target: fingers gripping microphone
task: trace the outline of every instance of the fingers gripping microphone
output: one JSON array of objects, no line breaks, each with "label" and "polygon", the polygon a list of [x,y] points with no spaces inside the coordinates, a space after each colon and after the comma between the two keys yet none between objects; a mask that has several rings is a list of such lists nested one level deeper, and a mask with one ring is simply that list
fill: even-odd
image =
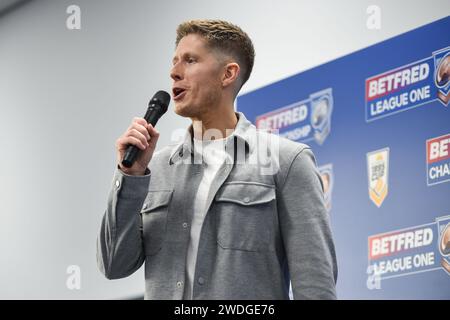
[{"label": "fingers gripping microphone", "polygon": [[[158,91],[153,97],[150,101],[147,111],[144,117],[145,120],[153,126],[155,126],[160,117],[167,111],[170,100],[170,96],[167,92],[163,91]],[[125,153],[124,157],[122,161],[122,165],[128,168],[132,166],[136,159],[140,151],[138,147],[130,144],[127,149]]]}]

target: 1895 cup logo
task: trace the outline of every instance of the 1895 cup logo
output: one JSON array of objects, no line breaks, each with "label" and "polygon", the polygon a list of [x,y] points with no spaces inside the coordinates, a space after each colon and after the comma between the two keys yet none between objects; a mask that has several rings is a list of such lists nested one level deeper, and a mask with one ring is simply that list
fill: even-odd
[{"label": "1895 cup logo", "polygon": [[333,106],[332,88],[329,88],[324,90],[311,94],[308,99],[303,100],[294,103],[261,115],[256,118],[256,128],[270,131],[278,131],[280,136],[299,142],[306,142],[314,140],[321,146],[331,131],[331,117]]},{"label": "1895 cup logo", "polygon": [[385,148],[378,150],[374,151],[367,154],[368,175],[369,195],[370,199],[374,202],[377,207],[380,207],[386,197],[388,193],[388,182],[389,148]]},{"label": "1895 cup logo", "polygon": [[433,185],[441,183],[450,181],[450,134],[448,134],[438,137],[432,138],[426,141],[426,151],[427,173],[427,185]]}]

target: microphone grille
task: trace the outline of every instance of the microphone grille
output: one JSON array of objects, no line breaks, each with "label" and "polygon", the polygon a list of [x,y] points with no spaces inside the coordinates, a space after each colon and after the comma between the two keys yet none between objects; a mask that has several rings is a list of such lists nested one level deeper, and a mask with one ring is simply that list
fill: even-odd
[{"label": "microphone grille", "polygon": [[151,103],[159,104],[163,109],[167,110],[168,106],[170,102],[170,94],[165,91],[161,90],[154,95],[150,102]]}]

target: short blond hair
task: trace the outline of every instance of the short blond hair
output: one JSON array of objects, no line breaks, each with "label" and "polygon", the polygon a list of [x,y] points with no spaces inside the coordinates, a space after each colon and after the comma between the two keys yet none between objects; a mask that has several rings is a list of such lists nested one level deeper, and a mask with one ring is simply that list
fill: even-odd
[{"label": "short blond hair", "polygon": [[182,38],[190,34],[197,34],[203,37],[206,41],[209,48],[213,49],[226,54],[235,59],[241,68],[241,76],[242,82],[240,87],[248,80],[253,69],[255,53],[252,42],[248,35],[238,26],[222,20],[192,20],[181,23],[177,29],[176,47]]}]

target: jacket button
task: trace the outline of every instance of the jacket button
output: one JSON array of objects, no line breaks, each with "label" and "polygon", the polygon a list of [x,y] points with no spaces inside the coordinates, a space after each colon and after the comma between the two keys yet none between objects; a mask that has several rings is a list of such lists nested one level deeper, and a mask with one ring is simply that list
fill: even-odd
[{"label": "jacket button", "polygon": [[177,285],[178,288],[181,288],[183,284],[181,281],[178,281],[176,285]]},{"label": "jacket button", "polygon": [[250,202],[250,198],[248,197],[246,197],[242,200],[246,203]]},{"label": "jacket button", "polygon": [[186,222],[182,224],[183,228],[185,228],[185,230],[188,226],[188,224]]},{"label": "jacket button", "polygon": [[205,283],[205,279],[203,277],[199,277],[198,279],[198,283],[201,285],[203,285]]},{"label": "jacket button", "polygon": [[116,188],[119,188],[120,184],[120,181],[118,180],[116,180],[115,183]]}]

